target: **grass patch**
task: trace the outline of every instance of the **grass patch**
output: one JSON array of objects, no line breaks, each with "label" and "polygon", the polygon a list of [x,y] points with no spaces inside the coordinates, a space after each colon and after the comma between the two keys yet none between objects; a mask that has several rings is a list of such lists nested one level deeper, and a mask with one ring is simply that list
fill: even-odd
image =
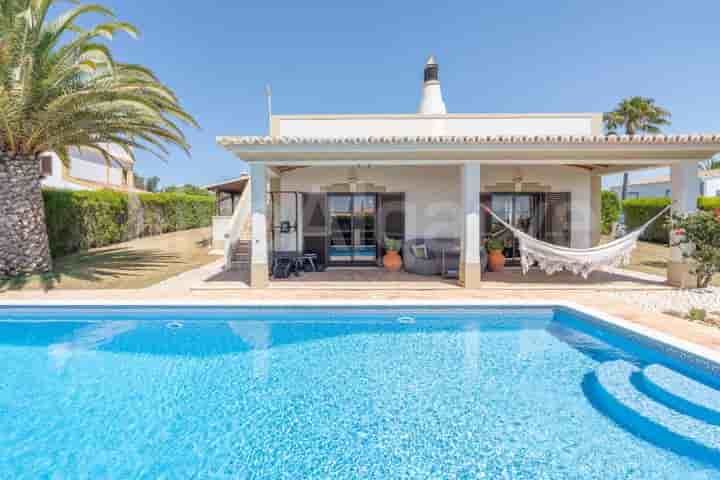
[{"label": "grass patch", "polygon": [[210,233],[209,227],[138,239],[133,241],[74,254],[57,259],[54,263],[54,271],[50,273],[9,278],[0,278],[0,292],[12,290],[91,289],[137,289],[147,287],[184,272],[214,262],[219,257],[209,255]]},{"label": "grass patch", "polygon": [[[667,268],[670,252],[669,246],[661,244],[639,241],[635,250],[633,251],[630,264],[621,268],[665,277],[667,273]],[[716,275],[711,282],[711,286],[720,286],[720,275]],[[603,238],[603,242],[607,242],[611,238]]]}]

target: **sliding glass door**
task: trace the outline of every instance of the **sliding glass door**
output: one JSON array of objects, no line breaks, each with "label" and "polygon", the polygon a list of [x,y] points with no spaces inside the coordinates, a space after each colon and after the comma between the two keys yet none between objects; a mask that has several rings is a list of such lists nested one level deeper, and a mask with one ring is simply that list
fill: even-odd
[{"label": "sliding glass door", "polygon": [[[544,239],[544,193],[493,193],[484,196],[484,203],[488,201],[491,209],[507,223],[536,238]],[[502,239],[505,243],[504,255],[511,261],[519,258],[519,245],[511,232],[506,229],[493,217],[486,215],[483,235],[485,239],[492,237]]]},{"label": "sliding glass door", "polygon": [[329,263],[335,265],[374,264],[377,260],[377,194],[336,194],[328,194],[329,239],[328,254]]}]

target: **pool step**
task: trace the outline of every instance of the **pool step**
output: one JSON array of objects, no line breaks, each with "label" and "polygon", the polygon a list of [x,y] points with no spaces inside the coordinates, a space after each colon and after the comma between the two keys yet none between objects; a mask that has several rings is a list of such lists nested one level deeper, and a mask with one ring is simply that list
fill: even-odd
[{"label": "pool step", "polygon": [[650,365],[643,370],[641,375],[633,377],[633,382],[636,388],[658,402],[676,411],[702,420],[707,423],[720,426],[720,391],[714,389],[672,370],[660,365]]},{"label": "pool step", "polygon": [[[604,363],[597,367],[594,372],[586,377],[583,386],[588,398],[595,407],[623,428],[637,436],[659,447],[704,463],[720,466],[720,428],[694,416],[684,414],[649,396],[636,387],[644,375],[641,369],[627,362],[619,360]],[[653,369],[647,375],[657,378],[658,369]]]}]

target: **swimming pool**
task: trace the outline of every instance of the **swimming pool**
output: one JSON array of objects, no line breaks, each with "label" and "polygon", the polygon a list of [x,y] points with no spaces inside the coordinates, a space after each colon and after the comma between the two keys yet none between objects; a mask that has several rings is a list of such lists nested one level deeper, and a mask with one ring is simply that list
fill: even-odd
[{"label": "swimming pool", "polygon": [[585,479],[720,478],[720,392],[716,364],[625,331],[567,308],[354,308],[64,307],[0,308],[0,478],[581,478]]}]

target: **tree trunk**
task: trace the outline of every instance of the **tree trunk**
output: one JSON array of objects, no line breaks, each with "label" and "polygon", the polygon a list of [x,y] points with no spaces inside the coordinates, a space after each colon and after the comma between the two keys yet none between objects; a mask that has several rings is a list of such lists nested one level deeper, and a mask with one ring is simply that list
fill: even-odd
[{"label": "tree trunk", "polygon": [[11,155],[0,151],[0,276],[15,276],[21,274],[47,272],[52,268],[45,218],[44,206],[41,187],[41,178],[40,161],[34,156]]},{"label": "tree trunk", "polygon": [[630,173],[626,172],[623,175],[623,179],[621,193],[621,200],[625,200],[627,196],[627,193],[629,181],[629,174]]}]

